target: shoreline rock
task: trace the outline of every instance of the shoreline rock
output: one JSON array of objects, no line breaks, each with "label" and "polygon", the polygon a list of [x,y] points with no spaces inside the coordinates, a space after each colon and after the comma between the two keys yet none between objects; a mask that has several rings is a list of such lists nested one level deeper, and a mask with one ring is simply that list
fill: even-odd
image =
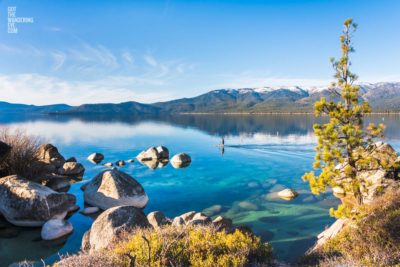
[{"label": "shoreline rock", "polygon": [[48,221],[43,225],[41,232],[41,236],[43,240],[53,240],[65,236],[69,234],[73,231],[73,227],[71,223],[65,220],[57,219],[53,219]]},{"label": "shoreline rock", "polygon": [[45,186],[25,179],[17,175],[11,175],[0,179],[0,213],[11,223],[18,226],[34,227],[41,226],[47,221],[51,219],[63,219],[71,208],[75,205],[76,199],[74,195],[66,193],[59,193]]},{"label": "shoreline rock", "polygon": [[143,188],[134,178],[127,174],[118,170],[107,170],[102,172],[92,179],[91,181],[84,185],[84,198],[85,202],[93,206],[95,206],[105,210],[112,207],[125,205],[129,205],[138,208],[144,208],[148,202],[148,197]]}]

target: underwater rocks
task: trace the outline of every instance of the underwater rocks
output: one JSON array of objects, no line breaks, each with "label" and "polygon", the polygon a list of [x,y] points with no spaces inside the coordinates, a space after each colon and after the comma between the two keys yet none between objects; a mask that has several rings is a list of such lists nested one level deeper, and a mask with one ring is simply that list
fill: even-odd
[{"label": "underwater rocks", "polygon": [[138,208],[143,208],[147,205],[148,197],[143,188],[133,177],[123,172],[116,170],[107,170],[100,173],[84,186],[84,198],[85,202],[93,206],[96,206],[104,210],[112,207],[126,205],[132,206]]},{"label": "underwater rocks", "polygon": [[188,154],[184,153],[180,153],[172,157],[171,162],[172,166],[175,168],[183,168],[189,166],[191,162],[191,158]]},{"label": "underwater rocks", "polygon": [[54,218],[61,219],[65,217],[68,212],[75,204],[76,200],[75,196],[67,193],[58,193],[47,187],[37,183],[29,181],[17,175],[13,175],[1,178],[0,180],[0,213],[11,223],[18,226],[25,226],[29,227],[33,226],[41,226],[47,221]]},{"label": "underwater rocks", "polygon": [[53,240],[65,236],[69,234],[73,231],[73,227],[71,223],[67,221],[59,219],[54,219],[47,221],[43,226],[41,232],[41,236],[43,240]]},{"label": "underwater rocks", "polygon": [[100,153],[96,153],[98,152],[95,153],[91,153],[93,154],[89,155],[87,159],[91,162],[95,164],[99,164],[104,158],[104,155]]},{"label": "underwater rocks", "polygon": [[103,212],[93,223],[90,229],[85,235],[82,241],[82,249],[91,252],[108,247],[112,242],[121,237],[122,234],[131,232],[138,227],[151,227],[143,211],[132,206],[117,206],[109,209]]},{"label": "underwater rocks", "polygon": [[287,200],[291,200],[298,196],[298,194],[295,190],[291,189],[285,189],[283,190],[278,192],[277,195],[282,199]]}]

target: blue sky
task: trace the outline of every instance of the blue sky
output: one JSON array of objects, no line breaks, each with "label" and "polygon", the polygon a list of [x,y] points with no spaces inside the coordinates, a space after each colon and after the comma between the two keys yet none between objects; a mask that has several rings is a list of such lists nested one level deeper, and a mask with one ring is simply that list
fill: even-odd
[{"label": "blue sky", "polygon": [[[148,103],[182,97],[191,97],[213,89],[226,88],[273,86],[325,86],[332,80],[332,71],[329,61],[330,56],[339,56],[339,37],[343,21],[350,16],[360,25],[355,38],[356,53],[353,57],[354,70],[363,82],[400,81],[400,1],[390,0],[335,0],[205,1],[48,1],[40,0],[32,1],[0,0],[0,100],[5,101],[34,104],[67,103],[75,105],[83,103],[137,101]],[[16,6],[16,17],[33,17],[34,24],[17,24],[18,34],[7,33],[7,8],[11,6]]]}]

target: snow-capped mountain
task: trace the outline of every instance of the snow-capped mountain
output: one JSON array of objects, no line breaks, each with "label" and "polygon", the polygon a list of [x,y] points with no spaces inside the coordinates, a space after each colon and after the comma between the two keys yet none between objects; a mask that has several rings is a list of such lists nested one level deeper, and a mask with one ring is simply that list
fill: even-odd
[{"label": "snow-capped mountain", "polygon": [[[82,105],[77,107],[73,107],[65,105],[47,106],[36,106],[20,105],[0,102],[0,112],[35,112],[65,114],[77,114],[100,113],[105,115],[110,114],[124,114],[128,115],[155,114],[192,113],[224,113],[291,112],[312,112],[314,102],[323,97],[334,98],[327,87],[302,87],[294,86],[292,87],[265,87],[230,89],[219,89],[191,98],[184,98],[171,101],[149,104],[143,104],[131,101],[117,104],[98,104]],[[362,99],[369,101],[375,112],[400,112],[400,82],[383,82],[373,84],[367,83],[360,84],[360,95]]]}]

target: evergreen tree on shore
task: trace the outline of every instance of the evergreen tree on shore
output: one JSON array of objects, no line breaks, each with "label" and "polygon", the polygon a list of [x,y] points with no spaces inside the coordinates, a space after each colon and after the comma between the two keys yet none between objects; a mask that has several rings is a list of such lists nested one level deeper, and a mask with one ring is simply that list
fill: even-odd
[{"label": "evergreen tree on shore", "polygon": [[[358,26],[351,19],[347,19],[344,23],[344,29],[340,37],[341,49],[341,56],[339,60],[331,59],[332,66],[335,72],[334,77],[337,81],[333,83],[330,89],[333,96],[332,99],[340,99],[335,101],[322,98],[316,102],[314,107],[316,116],[328,116],[329,122],[325,124],[314,124],[314,131],[317,138],[316,154],[313,168],[318,171],[318,175],[313,171],[304,175],[303,179],[309,182],[311,189],[314,194],[318,194],[325,191],[327,186],[342,188],[346,194],[353,195],[358,205],[362,205],[362,199],[363,181],[358,175],[358,170],[364,166],[368,166],[372,164],[376,165],[373,158],[368,156],[368,149],[373,142],[375,138],[383,136],[384,124],[376,125],[371,123],[365,128],[363,120],[365,115],[371,113],[370,105],[365,101],[361,101],[359,93],[359,86],[355,85],[357,77],[350,69],[351,64],[350,54],[354,52],[352,37]],[[337,210],[331,209],[331,216],[341,217],[349,215],[350,207],[341,204]],[[379,162],[380,166],[386,164]]]}]

